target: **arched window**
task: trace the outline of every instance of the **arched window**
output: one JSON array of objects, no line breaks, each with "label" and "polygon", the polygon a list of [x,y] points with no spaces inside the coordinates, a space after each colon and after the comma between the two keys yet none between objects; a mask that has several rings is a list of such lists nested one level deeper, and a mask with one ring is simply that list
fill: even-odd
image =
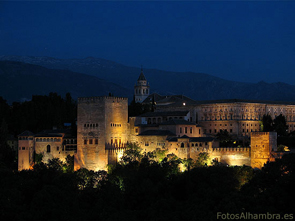
[{"label": "arched window", "polygon": [[47,153],[50,153],[51,151],[51,149],[50,145],[47,145]]},{"label": "arched window", "polygon": [[181,147],[183,148],[184,147],[184,143],[181,143]]}]

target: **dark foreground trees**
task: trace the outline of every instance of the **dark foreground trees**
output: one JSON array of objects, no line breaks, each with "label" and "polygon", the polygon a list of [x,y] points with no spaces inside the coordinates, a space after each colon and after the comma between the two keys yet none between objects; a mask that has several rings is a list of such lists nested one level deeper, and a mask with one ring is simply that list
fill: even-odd
[{"label": "dark foreground trees", "polygon": [[62,165],[57,159],[45,164],[40,164],[32,171],[13,172],[6,170],[0,170],[0,220],[101,220],[209,220],[217,220],[217,212],[228,213],[240,213],[244,212],[259,213],[275,213],[282,214],[294,212],[294,180],[295,158],[294,154],[290,154],[275,162],[267,164],[263,170],[255,172],[249,167],[203,166],[193,166],[185,172],[181,172],[174,166],[180,164],[180,159],[175,156],[168,156],[157,159],[155,154],[143,153],[139,155],[135,147],[131,152],[135,157],[126,158],[125,162],[117,165],[108,176],[105,171],[94,172],[84,169],[74,172],[64,170],[58,165]]}]

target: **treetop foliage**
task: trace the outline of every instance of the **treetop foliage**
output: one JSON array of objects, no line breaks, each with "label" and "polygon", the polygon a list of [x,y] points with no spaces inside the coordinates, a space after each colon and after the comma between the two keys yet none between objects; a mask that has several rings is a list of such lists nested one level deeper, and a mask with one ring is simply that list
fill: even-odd
[{"label": "treetop foliage", "polygon": [[[193,166],[181,173],[178,166],[182,163],[188,166],[196,163],[189,159],[181,160],[177,156],[168,154],[161,160],[156,159],[156,153],[144,153],[135,145],[130,145],[130,157],[126,158],[128,163],[118,163],[108,175],[105,171],[91,171],[84,169],[73,171],[65,170],[64,165],[69,163],[54,159],[45,164],[41,163],[35,165],[34,170],[15,172],[0,168],[0,216],[1,220],[87,220],[189,220],[198,220],[201,216],[203,220],[216,220],[217,212],[230,213],[252,212],[250,213],[274,213],[281,214],[292,213],[294,206],[294,184],[295,154],[284,155],[282,158],[268,164],[260,171],[254,171],[251,167],[243,166],[228,167],[219,165],[211,166]],[[206,158],[205,153],[202,158]]]}]

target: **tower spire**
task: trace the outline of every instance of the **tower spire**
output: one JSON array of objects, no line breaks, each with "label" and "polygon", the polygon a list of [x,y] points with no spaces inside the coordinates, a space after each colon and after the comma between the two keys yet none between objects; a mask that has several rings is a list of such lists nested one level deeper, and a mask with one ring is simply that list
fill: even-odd
[{"label": "tower spire", "polygon": [[134,88],[135,102],[141,103],[142,102],[149,96],[149,84],[148,84],[146,79],[143,73],[143,67],[141,64],[141,72],[138,78],[137,83],[138,84],[135,84]]}]

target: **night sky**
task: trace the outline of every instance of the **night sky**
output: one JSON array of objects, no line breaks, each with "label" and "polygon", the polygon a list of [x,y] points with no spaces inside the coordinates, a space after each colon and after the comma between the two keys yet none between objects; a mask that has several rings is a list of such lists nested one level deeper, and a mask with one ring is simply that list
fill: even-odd
[{"label": "night sky", "polygon": [[0,1],[0,55],[16,55],[47,56],[59,58],[85,58],[91,56],[115,61],[130,66],[161,69],[161,70],[202,72],[226,79],[247,82],[258,82],[262,80],[268,82],[275,82],[280,81],[295,85],[295,1],[190,1],[186,2],[168,1],[151,1],[147,2],[139,1],[104,1],[72,1],[42,2],[32,1],[6,2]]}]

